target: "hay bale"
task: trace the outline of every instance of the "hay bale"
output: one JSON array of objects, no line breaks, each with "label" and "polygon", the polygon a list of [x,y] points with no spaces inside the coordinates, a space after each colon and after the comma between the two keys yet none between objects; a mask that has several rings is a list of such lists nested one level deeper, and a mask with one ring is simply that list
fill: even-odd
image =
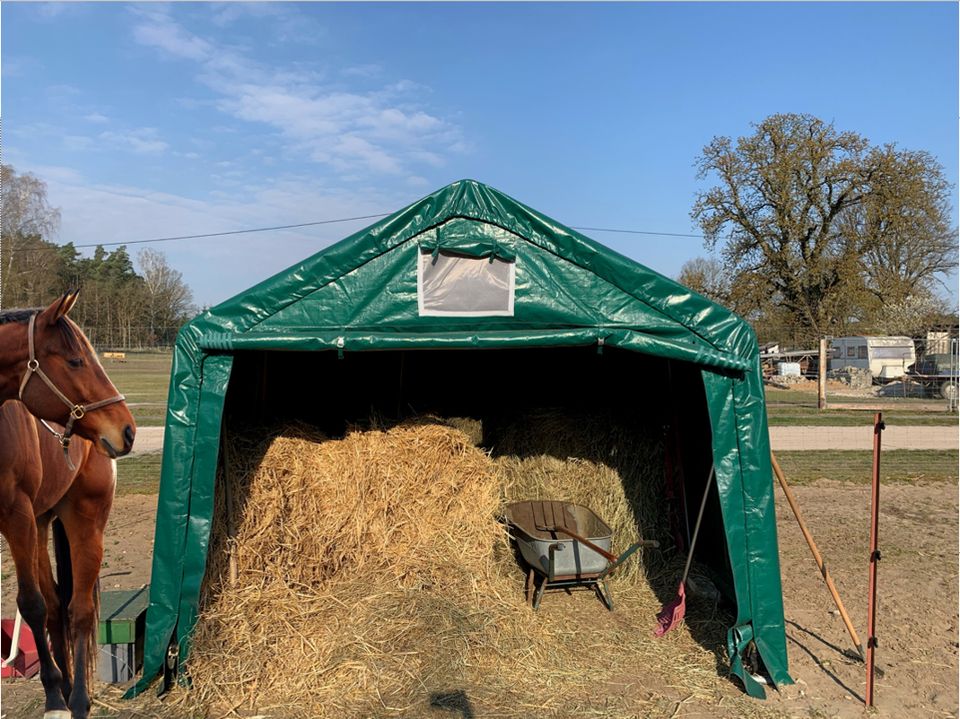
[{"label": "hay bale", "polygon": [[[668,540],[668,528],[663,507],[664,485],[662,432],[658,428],[635,421],[623,422],[610,413],[579,413],[567,411],[543,410],[525,414],[488,430],[505,502],[533,499],[553,499],[588,506],[613,529],[613,551],[618,554],[640,539]],[[637,556],[641,561],[630,561],[617,576],[622,581],[636,582],[661,554],[641,549]]]},{"label": "hay bale", "polygon": [[[610,524],[621,549],[637,535],[656,536],[662,525],[652,499],[659,491],[662,464],[657,433],[639,433],[637,426],[617,426],[608,418],[539,413],[483,430],[494,440],[492,457],[475,445],[480,436],[478,424],[458,419],[458,429],[431,417],[386,428],[354,429],[341,439],[330,439],[303,425],[231,436],[225,444],[225,470],[219,479],[209,563],[187,669],[192,688],[179,690],[172,701],[192,714],[262,713],[275,717],[332,717],[447,716],[450,708],[498,716],[617,716],[646,707],[650,716],[674,712],[674,688],[709,701],[731,693],[716,673],[716,659],[683,628],[658,641],[651,636],[656,611],[676,586],[679,558],[644,578],[637,564],[620,578],[614,593],[619,612],[609,614],[594,597],[547,596],[539,613],[531,611],[523,595],[523,578],[498,517],[505,502],[542,496],[586,504]],[[699,620],[695,603],[689,607],[688,624],[722,644],[724,623],[713,607]],[[658,690],[622,692],[622,681],[634,686],[642,672]]]},{"label": "hay bale", "polygon": [[[192,685],[189,701],[198,707],[246,705],[253,710],[282,712],[284,716],[367,716],[388,710],[404,711],[429,687],[441,690],[476,680],[464,675],[490,660],[479,655],[499,653],[503,644],[500,635],[512,615],[527,621],[518,591],[493,566],[493,546],[507,542],[503,528],[496,520],[501,501],[489,457],[461,432],[435,421],[412,421],[386,430],[356,431],[334,441],[301,426],[285,428],[278,436],[254,443],[241,435],[230,442],[218,505],[202,607],[188,667]],[[233,516],[228,523],[227,494],[232,498]],[[235,582],[231,582],[230,561],[235,562]]]}]

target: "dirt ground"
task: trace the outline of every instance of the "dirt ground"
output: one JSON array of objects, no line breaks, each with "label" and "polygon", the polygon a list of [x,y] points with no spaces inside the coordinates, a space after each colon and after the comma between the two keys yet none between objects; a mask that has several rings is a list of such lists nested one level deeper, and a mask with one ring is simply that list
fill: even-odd
[{"label": "dirt ground", "polygon": [[[877,659],[883,673],[876,683],[876,717],[958,717],[958,495],[955,483],[921,485],[894,484],[882,488]],[[767,717],[864,717],[862,701],[865,682],[864,667],[844,654],[853,647],[786,503],[779,496],[777,509],[790,669],[797,683],[772,693],[766,703],[746,700],[736,685],[718,674],[713,700],[695,699],[649,665],[623,676],[607,673],[608,680],[598,683],[595,694],[569,716],[627,717],[729,717],[751,714]],[[825,481],[795,489],[797,498],[862,639],[866,643],[869,487]],[[156,496],[118,496],[107,535],[103,588],[135,588],[149,580]],[[38,680],[5,680],[2,687],[0,714],[7,719],[25,719],[42,716],[42,695]],[[93,716],[163,716],[171,714],[157,702],[126,709],[117,689],[100,686],[96,692]],[[580,611],[583,628],[608,615],[595,600],[583,596],[547,595],[541,612]],[[5,549],[2,558],[4,616],[11,614],[15,589],[11,563]],[[429,714],[437,716],[485,716],[485,711],[454,702]]]},{"label": "dirt ground", "polygon": [[[878,717],[957,717],[958,707],[958,507],[956,484],[882,486],[879,542],[882,558],[878,569],[877,663],[884,673],[874,684]],[[821,579],[788,505],[778,496],[777,510],[790,670],[797,682],[772,701],[792,716],[860,716],[865,685],[863,665],[845,658],[843,651],[852,649],[852,643]],[[795,490],[802,513],[820,549],[861,639],[866,645],[870,487],[825,481]]]}]

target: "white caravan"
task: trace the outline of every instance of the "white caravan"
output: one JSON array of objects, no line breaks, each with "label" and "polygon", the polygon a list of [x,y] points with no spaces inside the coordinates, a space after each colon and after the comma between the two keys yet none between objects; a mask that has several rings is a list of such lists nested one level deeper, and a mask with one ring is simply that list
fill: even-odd
[{"label": "white caravan", "polygon": [[899,336],[875,337],[854,336],[834,338],[830,341],[831,349],[829,361],[829,369],[840,369],[846,367],[852,367],[869,370],[877,382],[888,382],[903,376],[909,366],[915,363],[916,357],[914,342],[911,338]]}]

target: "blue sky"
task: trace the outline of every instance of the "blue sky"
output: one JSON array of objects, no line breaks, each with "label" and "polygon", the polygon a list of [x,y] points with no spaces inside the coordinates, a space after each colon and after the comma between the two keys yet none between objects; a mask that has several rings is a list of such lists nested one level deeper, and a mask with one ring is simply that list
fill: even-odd
[{"label": "blue sky", "polygon": [[[952,3],[534,4],[2,3],[3,161],[47,181],[51,203],[62,209],[61,242],[113,242],[340,218],[394,210],[453,180],[469,177],[485,182],[570,225],[695,234],[688,212],[699,187],[692,163],[713,135],[747,135],[751,123],[777,112],[808,112],[881,143],[929,151],[940,161],[951,184],[958,180],[958,4]],[[298,230],[154,245],[182,272],[200,305],[216,303],[367,224],[357,222]],[[686,259],[707,254],[700,239],[593,232],[594,238],[667,275],[675,276]]]}]

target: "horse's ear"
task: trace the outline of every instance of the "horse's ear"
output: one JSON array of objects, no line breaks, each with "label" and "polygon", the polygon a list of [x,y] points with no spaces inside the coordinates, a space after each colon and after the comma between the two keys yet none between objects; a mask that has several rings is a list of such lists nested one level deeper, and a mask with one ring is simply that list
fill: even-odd
[{"label": "horse's ear", "polygon": [[62,317],[66,315],[73,306],[79,294],[71,290],[66,293],[56,300],[41,313],[42,317],[50,324],[57,322]]},{"label": "horse's ear", "polygon": [[70,312],[78,300],[79,294],[79,289],[70,291],[65,295],[60,316],[64,316]]}]

